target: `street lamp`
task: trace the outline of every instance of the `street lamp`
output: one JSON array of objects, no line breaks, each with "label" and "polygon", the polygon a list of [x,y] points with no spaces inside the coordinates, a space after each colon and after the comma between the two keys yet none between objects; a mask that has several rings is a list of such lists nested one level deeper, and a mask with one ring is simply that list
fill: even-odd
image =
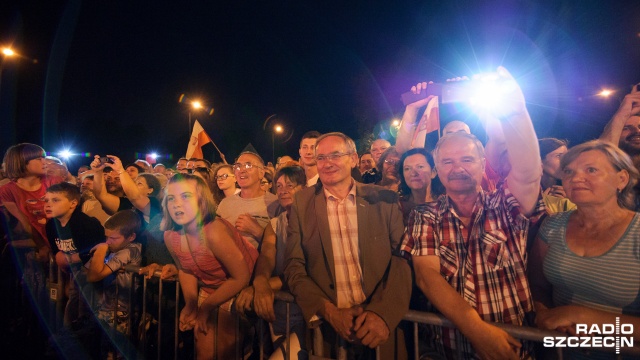
[{"label": "street lamp", "polygon": [[602,91],[597,94],[597,95],[602,97],[607,98],[615,92],[609,89],[603,89]]},{"label": "street lamp", "polygon": [[[198,101],[192,101],[191,104],[191,108],[196,111],[202,108],[202,104]],[[190,108],[189,113],[189,125],[188,123],[189,129],[189,136],[191,132],[191,115],[192,113]]]},{"label": "street lamp", "polygon": [[205,110],[209,116],[213,115],[215,109],[211,107],[204,106],[201,101],[197,100],[188,99],[185,94],[181,94],[179,98],[179,103],[187,103],[190,105],[189,112],[188,136],[191,136],[191,117],[192,109],[196,111]]},{"label": "street lamp", "polygon": [[276,133],[280,134],[282,133],[284,129],[283,128],[280,124],[276,124],[273,128],[272,137],[272,157],[274,165],[276,163],[275,156],[275,135]]}]

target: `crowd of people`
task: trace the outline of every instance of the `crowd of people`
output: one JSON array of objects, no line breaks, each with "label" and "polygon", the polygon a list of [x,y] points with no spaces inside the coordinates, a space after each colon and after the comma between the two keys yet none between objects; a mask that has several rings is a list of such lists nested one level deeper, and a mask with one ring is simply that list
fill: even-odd
[{"label": "crowd of people", "polygon": [[[640,92],[636,86],[623,100],[599,139],[572,146],[562,139],[538,139],[519,86],[504,68],[497,68],[496,80],[510,85],[505,106],[477,112],[488,138],[481,142],[463,121],[447,122],[436,144],[415,144],[419,113],[431,97],[408,104],[394,146],[387,139],[377,139],[360,155],[353,140],[340,132],[303,134],[297,156],[283,156],[271,167],[254,151],[244,151],[231,163],[210,164],[206,159],[182,158],[172,167],[139,160],[125,166],[116,155],[98,155],[74,177],[60,160],[49,157],[38,145],[23,143],[8,148],[3,159],[4,179],[0,189],[6,236],[9,245],[34,248],[26,261],[40,265],[51,256],[66,275],[64,328],[76,330],[97,319],[107,328],[113,323],[122,334],[129,332],[127,314],[140,310],[126,308],[130,274],[118,271],[128,265],[138,265],[146,277],[179,278],[182,295],[179,312],[179,331],[193,331],[197,358],[232,359],[237,345],[250,348],[256,317],[268,321],[272,358],[309,358],[308,328],[320,326],[326,355],[334,357],[339,346],[353,359],[375,358],[378,347],[382,359],[404,359],[413,355],[412,339],[400,321],[411,307],[443,314],[456,328],[429,326],[420,330],[420,356],[427,358],[545,358],[545,350],[505,333],[496,323],[535,327],[575,335],[577,325],[631,324],[640,328],[640,233],[638,167],[640,163]],[[51,345],[64,357],[75,351],[94,352],[81,343],[66,348],[55,335]],[[123,348],[102,343],[96,356],[131,356]],[[613,355],[592,349],[571,349],[571,358],[607,357]],[[296,298],[289,310],[287,335],[287,305],[273,298],[282,289]],[[427,89],[428,83],[419,83],[410,90],[417,94]],[[236,320],[240,322],[240,337],[235,335]],[[105,342],[126,342],[116,337]]]}]

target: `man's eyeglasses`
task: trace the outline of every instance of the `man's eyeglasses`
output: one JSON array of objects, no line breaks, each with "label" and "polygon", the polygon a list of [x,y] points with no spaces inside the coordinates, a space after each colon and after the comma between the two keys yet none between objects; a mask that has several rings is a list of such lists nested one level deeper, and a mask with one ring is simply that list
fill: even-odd
[{"label": "man's eyeglasses", "polygon": [[400,160],[392,159],[386,159],[385,158],[384,163],[394,166],[392,165],[396,165],[399,161]]},{"label": "man's eyeglasses", "polygon": [[233,174],[223,174],[221,175],[213,177],[216,179],[214,180],[225,180],[230,176],[235,177],[235,175]]},{"label": "man's eyeglasses", "polygon": [[318,162],[330,161],[333,162],[337,161],[340,157],[347,156],[352,154],[354,154],[350,152],[348,153],[343,153],[335,152],[337,153],[333,153],[325,155],[317,155],[315,159]]},{"label": "man's eyeglasses", "polygon": [[239,163],[234,164],[233,167],[234,171],[239,171],[244,169],[248,170],[253,168],[255,167],[260,169],[264,168],[262,166],[248,162],[243,164]]}]

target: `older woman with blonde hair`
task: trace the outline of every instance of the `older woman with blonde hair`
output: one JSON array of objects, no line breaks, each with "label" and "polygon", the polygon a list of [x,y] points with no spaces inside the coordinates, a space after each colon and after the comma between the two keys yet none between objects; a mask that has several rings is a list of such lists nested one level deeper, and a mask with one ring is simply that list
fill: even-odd
[{"label": "older woman with blonde hair", "polygon": [[[633,211],[635,207],[634,185],[638,182],[639,173],[628,156],[614,145],[599,140],[595,140],[573,147],[561,159],[562,183],[568,198],[578,206],[576,210],[552,214],[542,224],[530,254],[529,265],[529,277],[537,314],[536,319],[537,326],[544,329],[552,329],[574,334],[577,324],[598,325],[601,329],[603,324],[615,324],[617,317],[623,323],[633,324],[636,329],[640,326],[640,215]],[[573,353],[572,356],[596,356],[592,354]],[[638,341],[638,331],[633,337]]]}]

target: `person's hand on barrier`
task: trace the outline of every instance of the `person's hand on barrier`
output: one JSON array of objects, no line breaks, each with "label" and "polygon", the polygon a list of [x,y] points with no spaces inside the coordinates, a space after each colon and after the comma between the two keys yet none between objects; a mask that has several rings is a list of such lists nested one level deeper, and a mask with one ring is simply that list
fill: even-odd
[{"label": "person's hand on barrier", "polygon": [[261,278],[256,278],[254,281],[254,309],[257,315],[261,318],[269,322],[275,322],[274,301],[274,293],[268,282]]},{"label": "person's hand on barrier", "polygon": [[178,271],[177,267],[173,264],[167,264],[162,267],[160,279],[165,279],[174,278],[178,276]]},{"label": "person's hand on barrier", "polygon": [[340,336],[349,342],[353,342],[351,335],[353,333],[354,319],[363,313],[363,308],[359,306],[355,306],[350,308],[344,308],[340,309],[331,303],[326,301],[323,316]]},{"label": "person's hand on barrier", "polygon": [[197,308],[186,305],[182,310],[180,314],[179,321],[179,327],[180,331],[187,331],[193,329],[195,325],[195,321],[197,316]]},{"label": "person's hand on barrier", "polygon": [[205,336],[210,329],[209,326],[210,325],[208,320],[211,314],[211,309],[205,306],[201,306],[197,312],[197,316],[195,320],[195,325],[194,332],[202,332]]},{"label": "person's hand on barrier", "polygon": [[371,348],[375,348],[386,341],[388,339],[390,331],[385,321],[375,313],[370,311],[365,311],[356,318],[354,328],[355,336],[362,344]]},{"label": "person's hand on barrier", "polygon": [[252,310],[252,303],[254,296],[254,290],[253,286],[248,286],[241,290],[236,299],[235,302],[236,309],[239,313],[244,315],[247,312]]},{"label": "person's hand on barrier", "polygon": [[161,267],[159,264],[153,263],[141,268],[140,268],[138,273],[148,279],[152,278],[156,270],[157,271]]},{"label": "person's hand on barrier", "polygon": [[580,312],[579,308],[575,306],[561,306],[553,308],[536,309],[536,317],[535,324],[540,328],[548,330],[555,330],[575,335],[575,323],[573,320],[574,316]]},{"label": "person's hand on barrier", "polygon": [[470,334],[468,337],[480,358],[485,359],[506,359],[519,360],[519,351],[522,345],[519,341],[508,334],[503,330],[497,327],[484,322],[481,322],[479,327],[475,329],[474,334]]}]

